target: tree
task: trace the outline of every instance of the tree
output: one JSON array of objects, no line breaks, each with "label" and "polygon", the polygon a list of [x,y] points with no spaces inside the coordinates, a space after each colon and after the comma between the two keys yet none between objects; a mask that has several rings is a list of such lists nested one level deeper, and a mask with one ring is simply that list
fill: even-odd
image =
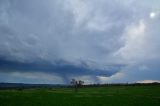
[{"label": "tree", "polygon": [[78,90],[78,88],[80,88],[84,83],[84,81],[73,79],[72,78],[71,83],[74,87],[75,88],[75,92],[79,91]]},{"label": "tree", "polygon": [[79,80],[78,83],[78,87],[81,87],[84,83],[84,81]]}]

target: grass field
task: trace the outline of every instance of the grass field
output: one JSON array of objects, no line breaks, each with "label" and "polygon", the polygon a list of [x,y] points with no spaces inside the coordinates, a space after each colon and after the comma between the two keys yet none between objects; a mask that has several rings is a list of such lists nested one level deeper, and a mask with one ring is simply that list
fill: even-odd
[{"label": "grass field", "polygon": [[20,91],[18,90],[0,90],[0,106],[160,106],[160,86],[156,85],[158,86],[126,86],[128,87],[121,86],[101,87],[83,88],[79,89],[78,93],[73,91],[75,90],[71,88],[67,88],[47,89],[28,89]]}]

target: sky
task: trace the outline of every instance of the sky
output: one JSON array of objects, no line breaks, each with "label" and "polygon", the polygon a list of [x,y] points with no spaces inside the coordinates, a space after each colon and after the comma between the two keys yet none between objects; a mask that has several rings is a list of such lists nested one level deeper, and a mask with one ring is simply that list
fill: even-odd
[{"label": "sky", "polygon": [[74,78],[78,80],[83,80],[85,84],[102,83],[118,83],[135,82],[160,81],[160,5],[160,0],[0,0],[0,82],[23,83],[55,84],[69,84],[71,79]]}]

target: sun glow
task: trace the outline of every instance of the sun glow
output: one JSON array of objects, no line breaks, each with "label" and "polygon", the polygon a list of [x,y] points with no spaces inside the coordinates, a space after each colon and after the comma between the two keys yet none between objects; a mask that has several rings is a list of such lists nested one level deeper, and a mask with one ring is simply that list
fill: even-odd
[{"label": "sun glow", "polygon": [[153,18],[151,19],[155,18],[156,14],[157,13],[151,12],[150,14],[150,18]]}]

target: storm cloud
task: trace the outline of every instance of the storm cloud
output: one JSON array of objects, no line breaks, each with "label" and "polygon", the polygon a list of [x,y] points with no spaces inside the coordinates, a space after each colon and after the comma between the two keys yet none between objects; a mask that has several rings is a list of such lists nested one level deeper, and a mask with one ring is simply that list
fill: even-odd
[{"label": "storm cloud", "polygon": [[116,0],[51,0],[39,1],[41,0],[0,0],[0,81],[5,82],[48,83],[68,83],[71,78],[76,78],[84,80],[88,83],[92,83],[96,82],[100,83],[115,82],[122,81],[122,82],[142,80],[159,80],[160,68],[157,64],[160,60],[160,42],[159,32],[160,24],[160,10],[159,6],[160,2],[156,0],[151,1],[147,0],[138,1],[134,0],[124,0],[122,1]]}]

